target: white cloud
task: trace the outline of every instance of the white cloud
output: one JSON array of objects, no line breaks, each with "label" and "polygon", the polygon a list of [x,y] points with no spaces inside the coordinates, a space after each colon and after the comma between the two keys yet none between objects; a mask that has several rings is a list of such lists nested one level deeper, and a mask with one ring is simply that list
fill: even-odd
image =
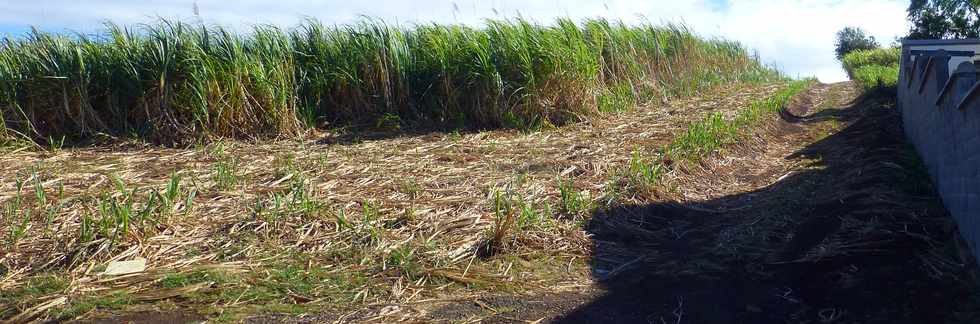
[{"label": "white cloud", "polygon": [[[723,37],[740,41],[759,52],[763,59],[778,66],[790,75],[807,76],[814,75],[825,81],[839,81],[845,78],[833,54],[834,33],[845,26],[861,26],[885,44],[908,30],[904,12],[908,1],[882,0],[705,0],[642,1],[622,0],[591,1],[533,0],[419,0],[415,1],[287,0],[266,1],[252,0],[229,1],[199,0],[196,4],[204,21],[235,27],[264,23],[293,26],[306,17],[314,17],[326,23],[347,23],[355,21],[362,15],[382,18],[390,22],[431,22],[479,24],[483,18],[501,18],[519,15],[542,22],[549,22],[557,17],[579,18],[600,16],[634,22],[641,20],[683,22],[703,35]],[[194,0],[155,1],[151,2],[124,0],[81,1],[75,0],[39,0],[0,4],[0,26],[21,27],[33,25],[49,30],[72,29],[86,31],[96,30],[104,19],[126,24],[145,22],[158,16],[170,18],[193,19]]]}]

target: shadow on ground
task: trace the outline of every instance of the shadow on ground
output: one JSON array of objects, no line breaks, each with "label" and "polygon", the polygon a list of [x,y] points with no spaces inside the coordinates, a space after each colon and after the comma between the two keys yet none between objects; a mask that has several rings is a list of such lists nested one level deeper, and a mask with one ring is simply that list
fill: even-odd
[{"label": "shadow on ground", "polygon": [[597,213],[586,227],[593,236],[592,272],[606,292],[590,302],[555,319],[556,323],[918,323],[975,322],[969,301],[977,292],[970,265],[958,256],[956,229],[933,191],[917,158],[905,142],[898,113],[886,97],[862,98],[851,107],[826,109],[805,117],[784,113],[784,123],[801,125],[830,121],[844,125],[842,130],[796,152],[786,159],[805,159],[814,165],[758,190],[700,202],[623,206]]}]

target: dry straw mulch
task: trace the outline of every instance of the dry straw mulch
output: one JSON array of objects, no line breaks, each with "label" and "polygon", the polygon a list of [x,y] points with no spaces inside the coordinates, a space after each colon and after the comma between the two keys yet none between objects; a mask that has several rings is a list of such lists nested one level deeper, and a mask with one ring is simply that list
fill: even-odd
[{"label": "dry straw mulch", "polygon": [[[483,264],[477,256],[499,218],[495,206],[496,193],[511,193],[533,209],[552,211],[553,218],[509,236],[501,253],[527,259],[543,254],[580,266],[590,244],[580,225],[587,212],[561,212],[559,181],[570,181],[575,192],[597,204],[608,193],[611,179],[629,163],[634,151],[648,157],[693,122],[717,111],[728,116],[781,88],[780,83],[760,86],[730,85],[693,97],[606,115],[591,121],[551,130],[528,133],[506,130],[459,134],[434,133],[352,141],[349,135],[321,134],[304,139],[256,143],[220,142],[197,148],[179,149],[140,146],[79,148],[54,151],[21,151],[0,155],[0,202],[9,203],[20,196],[26,207],[36,204],[31,187],[38,182],[61,207],[48,221],[41,211],[33,217],[24,237],[0,250],[0,290],[16,289],[38,273],[62,273],[71,281],[69,291],[80,294],[123,288],[137,298],[152,300],[170,296],[157,285],[162,275],[212,267],[232,272],[261,271],[263,262],[298,253],[325,255],[316,266],[338,273],[362,272],[388,286],[382,291],[365,287],[356,291],[354,301],[411,301],[438,294],[449,285],[429,286],[429,278],[478,286],[498,282],[538,288],[580,286],[589,276],[584,265],[558,278],[543,278],[534,274],[535,264],[515,265],[513,260]],[[77,241],[81,217],[99,213],[98,199],[123,199],[120,185],[142,197],[152,189],[164,191],[173,173],[181,176],[180,198],[167,208],[170,215],[144,230],[133,230],[116,244],[103,237],[83,244]],[[316,213],[272,219],[267,217],[278,196],[287,201],[298,193],[319,204]],[[122,278],[99,277],[100,267],[110,261],[146,257],[148,266],[146,273]],[[421,262],[422,278],[389,271],[392,252],[407,249]],[[220,186],[219,169],[227,170],[236,183]],[[53,307],[69,301],[51,298],[37,307]],[[22,314],[44,310],[16,305]],[[336,215],[361,225],[345,227]],[[18,195],[17,181],[24,184]]]}]

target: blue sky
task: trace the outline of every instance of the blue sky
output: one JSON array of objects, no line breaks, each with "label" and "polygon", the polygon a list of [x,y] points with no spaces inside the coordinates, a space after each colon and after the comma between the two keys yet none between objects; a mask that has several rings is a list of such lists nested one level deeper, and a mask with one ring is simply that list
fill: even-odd
[{"label": "blue sky", "polygon": [[239,28],[259,23],[270,23],[282,26],[294,26],[307,17],[316,18],[326,23],[350,23],[365,15],[381,18],[389,22],[410,23],[424,23],[429,22],[479,24],[485,18],[503,18],[520,15],[546,24],[557,17],[583,18],[599,16],[633,23],[642,21],[661,22],[683,22],[702,35],[737,40],[758,51],[762,59],[795,76],[816,76],[826,82],[842,80],[846,78],[833,56],[834,33],[845,26],[861,26],[886,45],[909,29],[904,14],[909,1],[883,0],[634,0],[589,1],[585,0],[424,0],[406,1],[378,0],[240,0],[236,1],[206,0],[163,0],[149,1],[127,0],[3,0],[0,6],[0,34],[20,35],[34,26],[47,31],[76,31],[88,33],[98,31],[103,21],[108,20],[123,24],[134,24],[150,21],[158,17],[194,20],[195,7],[203,21]]}]

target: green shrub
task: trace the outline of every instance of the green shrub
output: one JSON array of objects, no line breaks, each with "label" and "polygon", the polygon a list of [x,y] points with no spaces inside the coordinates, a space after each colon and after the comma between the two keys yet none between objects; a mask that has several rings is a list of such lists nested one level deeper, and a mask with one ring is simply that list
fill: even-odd
[{"label": "green shrub", "polygon": [[877,65],[868,65],[857,68],[854,72],[853,80],[858,81],[865,89],[886,88],[897,86],[896,85],[898,81],[899,69],[898,65],[885,66]]},{"label": "green shrub", "polygon": [[845,55],[842,61],[843,66],[849,77],[853,79],[856,77],[856,71],[860,68],[865,66],[874,65],[886,67],[891,66],[898,66],[900,59],[901,49],[897,48],[880,48],[868,50],[858,50]]},{"label": "green shrub", "polygon": [[842,61],[843,66],[849,77],[853,80],[858,82],[866,89],[873,89],[885,87],[893,87],[897,84],[899,69],[900,56],[901,50],[898,48],[879,48],[870,50],[858,50],[845,55]]},{"label": "green shrub", "polygon": [[880,46],[874,37],[867,35],[863,29],[856,27],[846,27],[836,33],[836,39],[837,39],[835,51],[837,60],[841,60],[846,55],[855,51],[874,49]]}]

